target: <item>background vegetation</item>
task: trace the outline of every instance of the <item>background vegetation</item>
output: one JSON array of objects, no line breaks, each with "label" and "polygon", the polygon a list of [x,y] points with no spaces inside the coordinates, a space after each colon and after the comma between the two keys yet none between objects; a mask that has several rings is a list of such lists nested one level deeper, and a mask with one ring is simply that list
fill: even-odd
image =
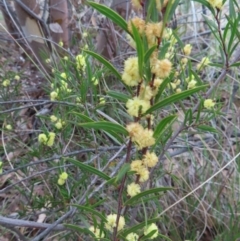
[{"label": "background vegetation", "polygon": [[[68,46],[60,39],[49,52],[35,52],[31,45],[19,43],[18,39],[13,36],[1,15],[0,50],[0,115],[1,133],[0,154],[0,240],[151,240],[174,240],[231,241],[240,239],[239,210],[239,132],[240,111],[239,83],[240,35],[239,28],[240,14],[238,1],[176,1],[171,1],[159,10],[154,1],[142,1],[144,8],[132,8],[128,1],[83,2],[70,1],[72,25],[68,28],[71,36]],[[152,71],[152,56],[157,50],[158,60],[169,59],[172,65],[168,75],[164,76],[154,95],[148,100],[151,106],[145,112],[143,103],[134,115],[127,102],[141,95],[140,84],[153,87],[158,70]],[[129,21],[137,16],[150,23],[162,21],[167,30],[154,37],[154,44],[150,45],[148,39],[134,22]],[[130,166],[134,160],[143,159],[148,150],[157,154],[158,162],[154,167],[146,166],[150,176],[143,182],[139,180],[143,177]],[[125,71],[124,62],[132,56],[138,57],[138,72],[141,82],[134,86],[129,85],[122,76]],[[142,147],[129,130],[129,124],[134,122],[153,132],[154,143]],[[127,186],[132,183],[139,184],[142,192],[131,196]],[[109,217],[116,214],[112,231],[109,227]],[[188,55],[185,47],[189,44],[193,47]],[[158,229],[147,230],[153,222]],[[122,217],[126,221],[121,230]],[[224,3],[221,8],[213,3]],[[132,232],[139,236],[130,238]],[[211,107],[205,103],[209,99]],[[5,0],[0,5],[4,6]]]}]

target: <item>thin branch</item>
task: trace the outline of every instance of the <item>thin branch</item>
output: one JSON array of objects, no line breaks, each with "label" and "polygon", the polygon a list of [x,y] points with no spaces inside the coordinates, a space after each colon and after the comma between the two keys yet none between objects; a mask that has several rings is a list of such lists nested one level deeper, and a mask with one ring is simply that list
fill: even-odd
[{"label": "thin branch", "polygon": [[[45,229],[51,226],[52,224],[45,223],[41,223],[32,221],[28,221],[24,220],[10,218],[4,217],[0,215],[0,225],[4,226],[5,227],[25,227],[32,228]],[[57,225],[52,229],[55,231],[62,231],[68,229],[63,225]]]}]

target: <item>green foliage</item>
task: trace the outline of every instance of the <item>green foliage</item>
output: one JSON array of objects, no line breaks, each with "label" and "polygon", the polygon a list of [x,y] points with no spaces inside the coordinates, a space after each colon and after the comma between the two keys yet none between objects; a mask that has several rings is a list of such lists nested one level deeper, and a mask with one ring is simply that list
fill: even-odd
[{"label": "green foliage", "polygon": [[[36,99],[32,99],[21,90],[22,86],[15,77],[15,71],[7,71],[9,66],[1,68],[0,109],[1,137],[0,184],[0,194],[8,195],[8,190],[14,189],[21,198],[21,202],[16,209],[11,209],[15,204],[8,204],[12,199],[12,194],[4,200],[1,209],[1,215],[11,216],[15,212],[24,220],[39,213],[46,214],[45,226],[55,225],[56,220],[62,220],[63,225],[56,226],[55,234],[63,240],[127,240],[127,235],[134,232],[139,236],[138,240],[150,240],[153,235],[158,234],[155,240],[193,240],[205,237],[204,230],[214,230],[213,240],[234,240],[239,238],[239,203],[237,203],[239,178],[231,164],[235,161],[240,171],[239,158],[235,155],[240,151],[238,140],[239,133],[237,111],[238,93],[233,95],[231,91],[235,88],[231,80],[238,80],[237,69],[240,64],[239,58],[234,61],[240,40],[239,23],[240,16],[238,2],[234,0],[229,2],[229,14],[215,8],[206,0],[191,1],[187,6],[194,6],[194,2],[198,2],[207,8],[207,15],[203,17],[204,22],[202,28],[206,28],[209,41],[196,42],[202,33],[194,33],[194,42],[190,36],[183,36],[182,23],[174,31],[169,29],[174,15],[180,12],[185,14],[185,2],[171,0],[160,12],[156,7],[156,1],[151,1],[135,14],[145,21],[143,29],[132,21],[131,34],[128,29],[128,23],[117,13],[110,8],[89,0],[86,6],[93,8],[115,24],[116,29],[122,29],[116,35],[116,39],[124,39],[123,49],[121,44],[111,45],[122,55],[110,60],[97,53],[94,48],[97,33],[90,28],[86,30],[83,23],[83,32],[88,31],[89,37],[82,37],[82,43],[76,45],[73,52],[79,52],[79,62],[73,55],[60,59],[58,65],[49,63],[53,71],[50,83],[45,85],[45,93]],[[124,61],[131,56],[137,57],[137,69],[134,61],[128,67],[128,78],[140,77],[127,84],[122,80],[125,69]],[[50,132],[55,134],[52,145],[47,145],[38,137],[42,134],[48,136]],[[152,24],[153,43],[144,32],[148,23]],[[125,39],[125,34],[130,34],[136,45],[135,49],[130,47]],[[159,228],[145,235],[144,228],[153,223]],[[98,238],[88,227],[98,228],[105,238]],[[29,239],[34,240],[32,235],[39,235],[29,229],[29,232],[20,232]],[[187,54],[184,49],[191,42],[193,52]],[[162,22],[162,30],[154,29],[154,23]],[[161,60],[170,60],[171,65],[161,66]],[[201,62],[202,57],[209,57],[210,63]],[[205,100],[212,98],[212,105],[207,106]],[[119,219],[118,225],[113,219],[111,215],[116,215]],[[225,17],[226,25],[222,25],[221,16]],[[115,225],[122,226],[120,230],[116,231]],[[121,218],[125,219],[125,225],[121,225]],[[66,179],[60,180],[63,172]],[[196,23],[194,30],[201,27]],[[131,107],[136,114],[131,114]],[[133,190],[128,191],[133,183]],[[188,84],[195,80],[193,86]],[[50,99],[42,99],[48,95]],[[84,48],[87,43],[89,49]],[[23,71],[22,76],[27,79]],[[227,112],[231,110],[230,117]]]}]

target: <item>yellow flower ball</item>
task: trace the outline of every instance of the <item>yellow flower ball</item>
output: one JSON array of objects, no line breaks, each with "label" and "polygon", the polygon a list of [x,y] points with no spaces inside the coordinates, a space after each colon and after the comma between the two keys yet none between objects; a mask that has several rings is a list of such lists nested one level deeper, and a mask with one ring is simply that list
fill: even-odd
[{"label": "yellow flower ball", "polygon": [[55,123],[55,127],[59,130],[62,129],[63,126],[61,120],[59,120],[59,121]]},{"label": "yellow flower ball", "polygon": [[61,179],[60,177],[58,180],[58,185],[60,185],[60,186],[65,184],[65,180]]},{"label": "yellow flower ball", "polygon": [[127,241],[138,241],[139,239],[139,235],[138,235],[135,233],[131,233],[127,235],[126,238]]},{"label": "yellow flower ball", "polygon": [[207,109],[211,109],[215,106],[215,102],[211,99],[206,99],[204,102],[204,107]]},{"label": "yellow flower ball", "polygon": [[15,75],[14,79],[18,81],[20,80],[20,76],[19,75]]},{"label": "yellow flower ball", "polygon": [[78,69],[83,69],[84,70],[86,66],[86,62],[85,58],[82,54],[78,54],[80,55],[77,55],[75,59],[76,59],[76,64]]},{"label": "yellow flower ball", "polygon": [[7,130],[12,130],[12,126],[9,124],[7,124],[6,127]]},{"label": "yellow flower ball", "polygon": [[213,8],[217,8],[217,9],[221,10],[223,5],[223,0],[207,0]]},{"label": "yellow flower ball", "polygon": [[163,79],[169,76],[171,72],[172,67],[172,63],[167,59],[162,59],[164,60],[157,60],[153,61],[152,72],[152,73],[156,74],[156,76]]},{"label": "yellow flower ball", "polygon": [[141,188],[139,184],[133,183],[132,183],[128,185],[127,188],[127,192],[130,197],[131,197],[135,196],[141,192]]},{"label": "yellow flower ball", "polygon": [[54,115],[51,115],[50,118],[51,122],[55,122],[59,119]]},{"label": "yellow flower ball", "polygon": [[[113,228],[117,226],[116,225],[117,214],[111,214],[107,216],[107,223],[105,224],[105,228],[110,231],[113,231]],[[120,216],[118,226],[118,231],[122,230],[125,225],[125,221],[124,217]]]},{"label": "yellow flower ball", "polygon": [[60,174],[59,177],[61,179],[66,180],[68,178],[68,174],[65,172],[64,172]]},{"label": "yellow flower ball", "polygon": [[143,156],[143,160],[142,160],[144,165],[151,168],[152,167],[156,166],[157,162],[158,164],[158,159],[157,155],[153,152],[146,151],[148,152]]},{"label": "yellow flower ball", "polygon": [[153,223],[149,225],[144,228],[144,235],[147,235],[153,231],[156,230],[156,232],[148,239],[153,239],[157,237],[158,235],[158,228],[156,224]]},{"label": "yellow flower ball", "polygon": [[134,97],[133,99],[129,99],[126,104],[128,114],[132,116],[137,117],[142,114],[146,112],[150,107],[150,103],[149,100],[143,100],[138,97]]},{"label": "yellow flower ball", "polygon": [[46,144],[48,139],[46,135],[47,134],[42,133],[38,135],[38,139],[39,143]]},{"label": "yellow flower ball", "polygon": [[3,86],[6,87],[10,85],[10,80],[9,79],[5,79],[2,83]]},{"label": "yellow flower ball", "polygon": [[52,91],[50,94],[50,100],[53,101],[57,99],[58,95],[59,94],[55,91]]},{"label": "yellow flower ball", "polygon": [[201,70],[202,69],[206,66],[209,65],[210,61],[208,57],[204,57],[204,59],[203,57],[199,64],[197,64],[197,70]]},{"label": "yellow flower ball", "polygon": [[143,167],[142,167],[137,173],[140,177],[139,181],[142,182],[144,182],[148,180],[149,178],[149,170],[147,168]]},{"label": "yellow flower ball", "polygon": [[145,21],[142,19],[138,17],[133,17],[135,18],[130,19],[128,23],[128,29],[131,34],[132,32],[132,25],[136,26],[135,27],[141,35],[144,33],[145,27]]},{"label": "yellow flower ball", "polygon": [[50,147],[53,146],[56,134],[52,132],[49,132],[48,135],[48,139],[46,143],[46,145]]},{"label": "yellow flower ball", "polygon": [[186,56],[189,56],[191,54],[192,46],[191,44],[188,44],[184,46],[183,51]]},{"label": "yellow flower ball", "polygon": [[67,79],[67,74],[64,72],[60,74],[60,77],[65,80]]},{"label": "yellow flower ball", "polygon": [[122,79],[125,84],[129,86],[137,86],[141,80],[139,73],[138,62],[138,58],[136,57],[131,57],[126,60],[125,59],[124,66],[124,70],[122,75]]},{"label": "yellow flower ball", "polygon": [[102,238],[106,237],[105,236],[103,232],[101,232],[99,228],[95,228],[94,226],[90,226],[89,229],[93,234],[94,232],[95,237],[99,239]]},{"label": "yellow flower ball", "polygon": [[197,81],[193,79],[194,80],[192,80],[188,83],[188,87],[186,88],[191,89],[192,89],[196,86],[197,82]]}]

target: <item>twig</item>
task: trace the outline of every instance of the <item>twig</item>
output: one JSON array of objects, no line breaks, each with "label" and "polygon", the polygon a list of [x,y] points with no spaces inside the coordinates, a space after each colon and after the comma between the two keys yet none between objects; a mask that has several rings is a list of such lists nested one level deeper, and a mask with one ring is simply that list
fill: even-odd
[{"label": "twig", "polygon": [[[41,223],[32,221],[28,221],[19,219],[16,219],[4,217],[0,215],[0,225],[1,225],[5,227],[25,227],[32,228],[45,229],[52,225],[52,224],[45,223]],[[56,231],[60,231],[68,229],[63,225],[56,225],[53,230]]]},{"label": "twig", "polygon": [[[14,172],[20,169],[28,167],[33,165],[37,165],[46,162],[51,161],[55,159],[59,159],[65,157],[67,157],[79,154],[87,153],[91,152],[95,152],[97,150],[93,148],[90,149],[87,149],[75,151],[62,155],[55,155],[49,158],[44,159],[39,161],[33,161],[27,164],[23,165],[19,167],[15,167],[14,169],[7,171],[6,171],[2,174],[0,174],[0,177],[8,174],[12,172]],[[114,146],[112,147],[102,147],[98,148],[98,151],[106,152],[107,151],[115,151],[122,147],[118,146]],[[84,162],[84,164],[88,164],[90,162],[86,161],[88,162]],[[126,147],[122,148],[125,149],[125,148]]]}]

